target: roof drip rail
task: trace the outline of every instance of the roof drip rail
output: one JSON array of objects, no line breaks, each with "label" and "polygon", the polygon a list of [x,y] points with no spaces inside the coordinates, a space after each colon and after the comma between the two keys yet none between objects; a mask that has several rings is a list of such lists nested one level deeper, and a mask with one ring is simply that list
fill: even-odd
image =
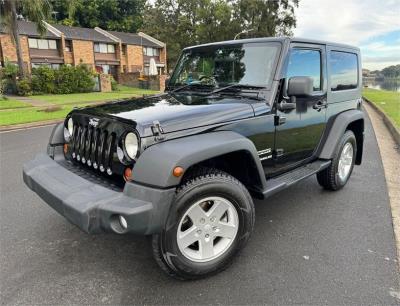
[{"label": "roof drip rail", "polygon": [[44,23],[48,31],[52,33],[58,37],[60,37],[64,34],[62,32],[57,29],[56,28],[45,21],[43,20],[42,22]]},{"label": "roof drip rail", "polygon": [[107,31],[102,29],[99,27],[95,27],[94,30],[104,35],[114,41],[118,43],[121,43],[121,39],[120,39],[117,37],[113,35]]},{"label": "roof drip rail", "polygon": [[139,32],[138,35],[148,40],[149,40],[154,43],[163,48],[166,44],[156,39],[149,35],[142,32]]}]

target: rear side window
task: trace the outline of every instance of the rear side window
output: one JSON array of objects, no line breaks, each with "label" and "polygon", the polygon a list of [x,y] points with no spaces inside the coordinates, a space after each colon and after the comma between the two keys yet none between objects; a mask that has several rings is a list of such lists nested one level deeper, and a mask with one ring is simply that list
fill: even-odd
[{"label": "rear side window", "polygon": [[291,50],[287,72],[287,79],[296,76],[305,76],[313,78],[313,91],[321,91],[321,54],[319,50],[295,48]]},{"label": "rear side window", "polygon": [[338,51],[331,51],[329,56],[330,76],[331,91],[337,91],[358,88],[358,62],[357,55],[353,53],[344,52]]}]

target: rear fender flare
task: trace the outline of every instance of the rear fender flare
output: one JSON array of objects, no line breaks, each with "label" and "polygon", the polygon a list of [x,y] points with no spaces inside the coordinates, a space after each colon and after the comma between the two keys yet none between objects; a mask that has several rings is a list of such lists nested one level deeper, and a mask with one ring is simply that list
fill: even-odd
[{"label": "rear fender flare", "polygon": [[[331,124],[328,123],[327,135],[323,139],[322,144],[318,153],[317,152],[317,157],[323,159],[331,159],[334,157],[335,151],[341,138],[350,124],[359,120],[364,121],[364,115],[362,111],[354,109],[347,111],[343,112],[336,116]],[[362,155],[362,143],[358,143],[358,149]],[[362,131],[363,136],[364,131]]]}]

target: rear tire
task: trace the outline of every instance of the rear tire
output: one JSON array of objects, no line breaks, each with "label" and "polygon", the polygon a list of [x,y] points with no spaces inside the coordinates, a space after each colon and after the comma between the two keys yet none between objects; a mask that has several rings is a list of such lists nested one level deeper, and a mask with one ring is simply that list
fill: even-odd
[{"label": "rear tire", "polygon": [[319,184],[325,189],[335,191],[340,189],[345,186],[351,175],[353,170],[357,151],[356,139],[354,134],[351,130],[347,130],[342,137],[337,148],[336,149],[334,157],[330,166],[327,168],[317,173],[317,179]]},{"label": "rear tire", "polygon": [[162,233],[153,235],[152,240],[153,255],[157,263],[168,275],[180,279],[197,279],[217,273],[227,268],[239,250],[245,246],[253,230],[255,219],[254,205],[251,196],[245,187],[238,180],[226,173],[216,169],[202,169],[183,183],[177,190],[176,200],[167,221],[165,228]]}]

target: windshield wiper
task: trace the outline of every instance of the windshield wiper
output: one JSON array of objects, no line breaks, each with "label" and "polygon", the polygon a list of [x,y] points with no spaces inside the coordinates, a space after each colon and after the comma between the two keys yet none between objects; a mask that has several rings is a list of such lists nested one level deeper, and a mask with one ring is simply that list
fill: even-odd
[{"label": "windshield wiper", "polygon": [[210,95],[227,90],[228,89],[232,88],[243,89],[241,88],[250,89],[261,89],[265,88],[264,86],[260,86],[247,84],[242,84],[234,83],[236,84],[232,84],[219,88],[215,89],[208,94]]},{"label": "windshield wiper", "polygon": [[177,92],[187,88],[194,87],[205,87],[208,85],[197,83],[191,83],[187,84],[180,86],[176,88],[169,92],[172,93]]}]

